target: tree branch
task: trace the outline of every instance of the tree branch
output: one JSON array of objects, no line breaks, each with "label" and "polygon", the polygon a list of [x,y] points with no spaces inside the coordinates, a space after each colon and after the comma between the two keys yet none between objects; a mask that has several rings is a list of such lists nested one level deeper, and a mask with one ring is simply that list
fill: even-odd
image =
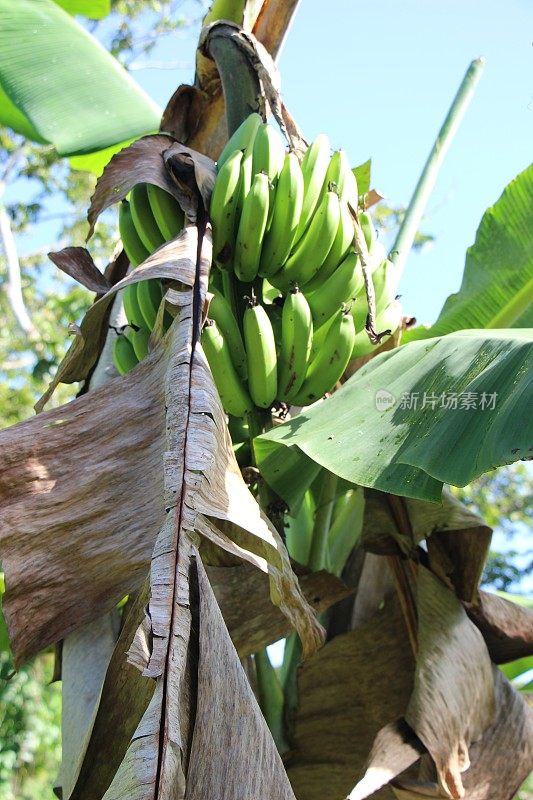
[{"label": "tree branch", "polygon": [[25,143],[12,152],[5,163],[0,181],[0,242],[5,253],[8,277],[6,290],[7,298],[19,327],[32,339],[36,339],[38,335],[26,309],[22,293],[21,270],[14,236],[12,231],[10,218],[2,201],[10,175],[23,155],[26,146]]},{"label": "tree branch", "polygon": [[11,222],[4,205],[0,202],[0,241],[6,257],[7,273],[8,277],[6,290],[7,298],[17,323],[24,333],[32,338],[37,338],[37,332],[26,309],[23,298],[20,265],[15,241],[11,227]]}]

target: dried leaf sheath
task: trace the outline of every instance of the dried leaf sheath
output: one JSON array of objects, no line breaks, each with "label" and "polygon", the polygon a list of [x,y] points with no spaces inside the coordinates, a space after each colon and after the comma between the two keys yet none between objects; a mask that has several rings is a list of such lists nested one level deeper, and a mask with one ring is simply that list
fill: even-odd
[{"label": "dried leaf sheath", "polygon": [[[167,449],[165,456],[165,505],[167,513],[153,553],[151,572],[151,593],[147,618],[138,631],[130,652],[130,661],[143,669],[144,676],[157,678],[157,688],[118,772],[106,795],[106,800],[117,800],[141,786],[133,796],[145,799],[184,796],[188,730],[194,723],[184,710],[190,697],[186,681],[186,665],[190,657],[189,642],[194,639],[192,631],[195,602],[190,586],[195,530],[205,533],[216,530],[199,513],[204,511],[211,516],[232,522],[248,533],[247,549],[262,553],[262,558],[249,559],[269,572],[276,599],[298,628],[308,653],[320,643],[321,631],[309,607],[300,592],[278,535],[261,514],[243,482],[235,462],[219,398],[200,347],[191,353],[194,337],[194,301],[203,305],[209,264],[209,241],[205,239],[196,277],[191,275],[184,283],[189,286],[198,280],[201,292],[183,291],[184,303],[179,302],[180,291],[176,294],[181,311],[167,338],[166,415]],[[227,549],[234,550],[232,542],[222,540]]]}]

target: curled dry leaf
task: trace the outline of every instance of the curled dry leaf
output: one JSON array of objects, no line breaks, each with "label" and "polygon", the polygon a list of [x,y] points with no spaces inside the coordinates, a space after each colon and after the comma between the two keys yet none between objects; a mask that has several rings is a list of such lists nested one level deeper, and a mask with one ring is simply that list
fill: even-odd
[{"label": "curled dry leaf", "polygon": [[[288,774],[297,797],[303,800],[320,800],[346,797],[362,772],[374,739],[380,729],[404,714],[413,686],[414,660],[408,644],[407,633],[397,600],[393,597],[366,622],[353,631],[336,636],[302,666],[298,674],[299,707],[295,714],[293,747],[287,764]],[[387,788],[374,796],[379,800],[392,797]]]},{"label": "curled dry leaf", "polygon": [[436,765],[439,785],[448,797],[456,799],[465,796],[461,775],[469,766],[469,749],[472,743],[478,741],[494,720],[495,704],[492,669],[489,655],[481,634],[470,621],[455,594],[428,570],[419,565],[417,582],[418,648],[414,690],[405,715],[405,719],[426,747]]},{"label": "curled dry leaf", "polygon": [[[175,295],[179,298],[179,318],[163,342],[135,370],[62,407],[0,432],[3,458],[0,476],[1,523],[0,535],[7,588],[5,608],[17,663],[109,609],[122,597],[140,587],[156,536],[170,510],[180,503],[180,525],[191,531],[203,526],[204,514],[233,523],[244,531],[246,552],[252,540],[262,549],[260,565],[271,577],[272,595],[303,637],[304,649],[310,651],[320,643],[322,633],[312,611],[301,594],[279,535],[265,518],[241,478],[234,457],[221,405],[205,359],[199,347],[191,361],[194,284],[198,285],[198,304],[203,305],[210,262],[210,241],[206,237],[196,277],[197,231],[188,226],[179,238],[163,246],[89,310],[81,327],[84,338],[75,340],[82,358],[92,360],[90,329],[121,287],[149,277],[167,277],[186,287]],[[166,525],[162,527],[168,539],[154,554],[151,618],[155,628],[151,670],[157,671],[165,657],[174,582],[164,588],[158,569],[168,570],[165,560],[174,558],[176,531]]]},{"label": "curled dry leaf", "polygon": [[465,604],[466,611],[474,624],[478,627],[482,634],[493,662],[498,664],[508,662],[528,656],[533,655],[533,610],[509,601],[494,594],[482,591],[479,595],[479,601],[474,604]]},{"label": "curled dry leaf", "polygon": [[[149,599],[149,583],[147,580],[128,611],[105,678],[97,713],[93,721],[91,737],[87,739],[74,767],[77,780],[72,794],[64,789],[64,796],[69,796],[69,800],[90,800],[104,795],[125,755],[130,742],[154,692],[155,681],[144,677],[137,667],[128,661],[127,654],[133,643],[134,633],[144,620],[149,623],[144,611]],[[268,578],[260,571],[244,563],[230,567],[206,567],[206,572],[232,641],[240,659],[259,650],[290,632],[290,625],[281,613],[270,601],[268,595]],[[300,579],[302,590],[318,613],[348,593],[342,582],[325,572],[304,575]],[[138,636],[135,641],[141,648],[130,656],[133,663],[139,665],[145,664],[149,653],[148,636]],[[99,758],[99,753],[107,753],[106,759]]]},{"label": "curled dry leaf", "polygon": [[411,766],[425,753],[426,749],[402,717],[380,729],[374,741],[363,777],[349,794],[347,800],[362,800],[375,792]]},{"label": "curled dry leaf", "polygon": [[525,698],[514,689],[500,670],[493,668],[496,704],[496,715],[493,723],[485,732],[482,739],[471,747],[470,753],[471,761],[470,769],[464,773],[465,800],[511,800],[533,769],[533,713]]},{"label": "curled dry leaf", "polygon": [[[501,671],[493,667],[496,707],[495,720],[485,732],[481,740],[470,748],[470,766],[462,775],[465,793],[464,800],[512,800],[522,784],[533,769],[533,712],[523,696],[515,690]],[[443,797],[434,780],[434,767],[424,755],[421,761],[419,780],[407,780],[403,778],[393,781],[392,786],[394,793],[399,800],[422,800],[427,797]]]},{"label": "curled dry leaf", "polygon": [[206,106],[206,96],[198,87],[182,84],[177,89],[170,98],[163,112],[160,127],[160,131],[171,136],[180,142],[186,144],[196,131],[199,125],[199,121]]},{"label": "curled dry leaf", "polygon": [[368,551],[378,554],[394,554],[398,552],[397,546],[406,555],[412,555],[421,541],[426,538],[429,542],[434,535],[440,532],[446,532],[451,537],[465,533],[470,536],[474,552],[468,554],[476,560],[476,570],[482,570],[490,541],[491,530],[478,515],[474,513],[452,495],[448,489],[444,487],[441,505],[408,498],[395,498],[402,501],[406,516],[406,524],[400,526],[385,493],[367,490],[365,494],[366,499],[363,535],[363,545]]},{"label": "curled dry leaf", "polygon": [[81,764],[81,757],[85,751],[97,712],[106,672],[117,641],[120,618],[117,610],[96,619],[74,632],[63,641],[61,661],[62,675],[62,709],[68,709],[68,714],[62,713],[62,756],[60,774],[60,782],[63,798],[70,798],[78,777]]},{"label": "curled dry leaf", "polygon": [[154,694],[136,730],[123,760],[104,796],[105,800],[115,800],[134,797],[138,800],[165,798],[196,800],[239,796],[294,800],[284,768],[229,637],[197,551],[188,535],[180,537],[177,563],[181,576],[180,591],[175,600],[169,658],[163,674],[156,681]]},{"label": "curled dry leaf", "polygon": [[[138,669],[128,663],[127,653],[144,612],[149,594],[149,584],[147,579],[140,590],[124,610],[125,616],[120,634],[106,671],[99,699],[84,746],[78,750],[74,773],[76,780],[70,788],[63,780],[63,796],[73,800],[92,800],[96,797],[102,797],[107,789],[124,756],[130,741],[149,703],[155,688],[155,682],[142,677]],[[106,753],[105,758],[100,757],[102,753]]]},{"label": "curled dry leaf", "polygon": [[184,176],[195,178],[206,209],[209,207],[209,200],[215,176],[214,162],[206,156],[182,145],[169,135],[156,134],[143,137],[114,155],[97,182],[88,212],[89,232],[87,239],[92,235],[98,216],[107,208],[123,199],[135,184],[143,182],[151,183],[167,191],[177,199],[189,220],[194,223],[197,217],[198,203],[197,193],[191,191],[191,183],[182,181]]},{"label": "curled dry leaf", "polygon": [[[206,566],[207,573],[232,640],[241,659],[250,655],[277,641],[290,633],[290,623],[268,599],[268,589],[266,576],[263,580],[262,573],[246,564],[232,567],[216,567]],[[307,600],[317,613],[323,613],[335,603],[350,595],[351,591],[341,581],[325,571],[314,573],[299,575],[299,584]]]},{"label": "curled dry leaf", "polygon": [[82,247],[67,247],[60,251],[47,253],[50,260],[62,271],[71,277],[87,289],[98,294],[103,294],[108,291],[111,285],[105,276],[100,271],[95,264],[88,250]]}]

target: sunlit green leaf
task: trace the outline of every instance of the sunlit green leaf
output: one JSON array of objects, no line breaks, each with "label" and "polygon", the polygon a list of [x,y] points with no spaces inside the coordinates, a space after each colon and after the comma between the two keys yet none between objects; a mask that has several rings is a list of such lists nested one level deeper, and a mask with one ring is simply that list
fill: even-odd
[{"label": "sunlit green leaf", "polygon": [[366,194],[369,190],[371,177],[371,159],[368,159],[367,161],[353,169],[353,172],[357,181],[358,193],[360,195]]},{"label": "sunlit green leaf", "polygon": [[70,14],[84,16],[94,20],[103,18],[109,14],[111,9],[111,5],[110,0],[53,0],[60,6],[66,10]]},{"label": "sunlit green leaf", "polygon": [[331,397],[253,441],[260,471],[269,483],[284,496],[282,482],[288,480],[284,465],[288,457],[308,463],[314,461],[343,478],[356,484],[410,497],[439,501],[443,483],[464,486],[481,474],[498,466],[531,457],[533,436],[532,394],[533,354],[533,330],[487,331],[460,331],[444,337],[409,344],[378,356],[353,376]]},{"label": "sunlit green leaf", "polygon": [[515,178],[506,188],[496,203],[485,212],[478,229],[474,245],[467,250],[463,280],[459,292],[448,297],[435,324],[428,328],[419,327],[404,333],[403,341],[440,336],[454,331],[475,328],[533,327],[533,163]]},{"label": "sunlit green leaf", "polygon": [[70,16],[51,0],[0,0],[0,84],[5,94],[0,97],[0,122],[29,137],[53,144],[61,155],[72,155],[97,151],[137,137],[159,128],[160,110],[112,56]]}]

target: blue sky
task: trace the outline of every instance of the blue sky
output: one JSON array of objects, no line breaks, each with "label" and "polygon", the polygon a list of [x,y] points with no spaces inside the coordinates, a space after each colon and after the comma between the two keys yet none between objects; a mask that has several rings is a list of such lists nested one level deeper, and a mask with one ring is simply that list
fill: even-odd
[{"label": "blue sky", "polygon": [[[373,157],[373,184],[393,205],[407,204],[434,139],[470,61],[480,55],[487,59],[484,75],[443,168],[421,229],[437,238],[431,249],[411,256],[400,288],[406,312],[414,314],[421,322],[434,320],[448,294],[459,288],[467,246],[472,245],[482,213],[498,199],[506,184],[531,162],[533,153],[533,8],[528,0],[402,0],[383,0],[378,4],[338,0],[329,4],[329,15],[318,0],[302,0],[279,61],[284,99],[308,139],[325,130],[334,147],[344,147],[354,165]],[[150,58],[158,62],[180,62],[182,69],[136,69],[134,76],[162,106],[177,84],[192,81],[195,38],[192,30],[164,39]],[[184,3],[184,11],[197,9],[196,4]]]}]

